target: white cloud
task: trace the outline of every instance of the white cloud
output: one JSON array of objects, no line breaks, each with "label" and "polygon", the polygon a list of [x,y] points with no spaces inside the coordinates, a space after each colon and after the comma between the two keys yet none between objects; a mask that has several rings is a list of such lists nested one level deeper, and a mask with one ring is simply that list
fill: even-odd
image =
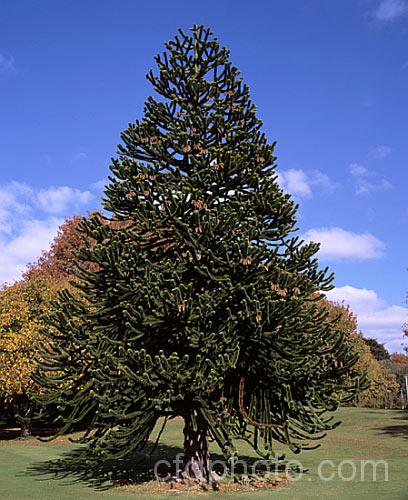
[{"label": "white cloud", "polygon": [[377,293],[373,290],[361,288],[356,288],[350,285],[336,288],[326,293],[329,300],[349,305],[351,309],[357,316],[359,329],[361,329],[365,337],[376,338],[379,342],[384,343],[387,349],[391,352],[402,350],[401,345],[403,342],[402,325],[408,321],[408,309],[404,307],[396,305],[390,305],[380,299]]},{"label": "white cloud", "polygon": [[26,203],[26,197],[31,196],[32,192],[31,188],[24,184],[13,181],[13,182],[0,186],[0,233],[9,233],[12,231],[13,221],[17,218],[28,214],[31,210],[30,206]]},{"label": "white cloud", "polygon": [[90,191],[83,191],[65,186],[53,188],[42,190],[37,195],[40,206],[46,212],[54,214],[64,214],[71,207],[78,209],[80,206],[88,203],[92,200],[93,196]]},{"label": "white cloud", "polygon": [[11,75],[16,74],[17,72],[14,59],[12,56],[5,56],[4,54],[0,53],[0,75],[8,76]]},{"label": "white cloud", "polygon": [[293,195],[303,198],[311,198],[313,194],[313,188],[317,187],[326,191],[333,191],[337,186],[337,184],[333,183],[327,175],[318,170],[307,172],[301,169],[289,169],[278,172],[278,182],[281,187]]},{"label": "white cloud", "polygon": [[361,177],[369,175],[369,172],[367,168],[360,164],[356,163],[352,163],[350,166],[350,171],[353,177]]},{"label": "white cloud", "polygon": [[376,158],[383,158],[390,155],[392,152],[392,148],[388,146],[384,145],[378,145],[371,151],[371,155],[375,157]]},{"label": "white cloud", "polygon": [[313,170],[309,175],[310,182],[313,187],[318,187],[328,192],[333,191],[340,186],[331,180],[327,174],[325,174],[318,170]]},{"label": "white cloud", "polygon": [[[70,216],[81,208],[90,208],[89,203],[95,199],[93,193],[87,190],[83,191],[65,186],[36,190],[28,185],[17,182],[12,182],[0,186],[0,284],[5,281],[10,282],[18,278],[28,263],[37,260],[42,250],[46,250],[57,231],[58,226],[63,222],[62,217]],[[96,190],[91,185],[90,190]]]},{"label": "white cloud", "polygon": [[83,191],[65,186],[53,187],[36,191],[31,187],[25,184],[13,181],[7,184],[0,186],[0,231],[5,231],[12,220],[12,214],[28,214],[38,207],[45,212],[58,215],[66,215],[70,209],[77,209],[93,200],[94,196],[91,192],[87,190]]},{"label": "white cloud", "polygon": [[373,14],[374,18],[379,21],[389,22],[397,19],[404,15],[408,13],[408,2],[405,0],[381,0]]},{"label": "white cloud", "polygon": [[311,187],[307,176],[303,170],[291,169],[279,172],[278,177],[278,181],[281,187],[292,194],[302,197],[310,197],[312,193]]},{"label": "white cloud", "polygon": [[308,230],[303,237],[306,241],[320,242],[319,256],[331,260],[369,260],[379,258],[384,254],[384,244],[370,233],[356,233],[337,227],[330,228],[316,228]]},{"label": "white cloud", "polygon": [[367,169],[364,165],[357,163],[352,163],[349,168],[352,177],[354,181],[356,194],[360,195],[364,195],[369,194],[373,192],[382,191],[392,188],[392,184],[388,180],[381,176],[377,172]]},{"label": "white cloud", "polygon": [[0,238],[0,282],[10,282],[18,278],[24,270],[28,263],[35,261],[40,255],[42,251],[48,248],[51,241],[56,234],[58,227],[64,220],[53,218],[44,221],[38,220],[30,220],[22,221],[19,230],[18,235],[10,239]]},{"label": "white cloud", "polygon": [[379,300],[377,293],[373,290],[362,288],[357,288],[346,285],[348,286],[338,287],[326,293],[327,297],[331,300],[337,302],[343,302],[351,307],[354,312],[365,310],[371,310],[380,308],[384,306],[384,303]]}]

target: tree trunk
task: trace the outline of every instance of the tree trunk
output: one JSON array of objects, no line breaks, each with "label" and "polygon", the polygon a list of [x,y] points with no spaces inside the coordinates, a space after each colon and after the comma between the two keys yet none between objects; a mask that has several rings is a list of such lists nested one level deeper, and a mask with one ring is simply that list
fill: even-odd
[{"label": "tree trunk", "polygon": [[211,479],[210,462],[210,457],[208,447],[208,428],[207,423],[200,412],[196,410],[192,410],[191,412],[184,416],[185,423],[184,428],[184,461],[183,476],[187,479],[191,479],[198,482],[203,486],[210,483]]},{"label": "tree trunk", "polygon": [[21,431],[20,433],[21,437],[28,437],[32,435],[32,426],[31,421],[22,421],[20,427],[21,427]]},{"label": "tree trunk", "polygon": [[25,395],[20,395],[15,399],[14,403],[15,413],[20,423],[20,437],[28,437],[32,435],[32,421],[31,417],[33,412],[33,407],[32,403],[29,398]]}]

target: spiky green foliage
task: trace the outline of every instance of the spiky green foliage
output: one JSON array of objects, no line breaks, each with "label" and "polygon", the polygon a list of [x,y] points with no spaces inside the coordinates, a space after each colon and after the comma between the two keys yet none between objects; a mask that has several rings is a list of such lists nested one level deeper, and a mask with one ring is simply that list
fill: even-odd
[{"label": "spiky green foliage", "polygon": [[159,97],[148,97],[143,119],[129,125],[123,133],[117,157],[112,160],[110,182],[106,190],[105,207],[111,218],[96,216],[83,222],[83,230],[95,243],[81,253],[77,274],[77,294],[62,292],[48,331],[49,341],[34,379],[44,387],[42,404],[58,404],[65,423],[61,433],[82,420],[89,423],[91,447],[102,454],[121,457],[145,445],[159,417],[181,415],[195,428],[201,425],[208,436],[216,440],[227,457],[234,453],[234,438],[246,439],[261,454],[273,455],[273,442],[286,443],[296,451],[334,425],[323,416],[325,411],[337,408],[341,393],[353,398],[358,382],[347,375],[356,358],[333,318],[328,318],[316,304],[320,292],[329,289],[332,276],[318,267],[316,243],[304,244],[294,233],[297,206],[277,183],[274,143],[268,143],[247,88],[228,55],[208,29],[195,25],[190,34],[180,33],[166,45],[166,52],[156,57],[158,72],[146,75]]}]

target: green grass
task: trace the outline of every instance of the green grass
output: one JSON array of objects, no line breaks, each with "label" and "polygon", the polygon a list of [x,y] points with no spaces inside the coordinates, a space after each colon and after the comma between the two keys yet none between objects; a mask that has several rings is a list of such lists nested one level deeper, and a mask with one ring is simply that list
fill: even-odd
[{"label": "green grass", "polygon": [[[296,458],[309,470],[299,481],[291,482],[289,487],[274,491],[261,491],[254,493],[209,494],[215,498],[264,499],[274,497],[281,499],[354,499],[358,500],[371,499],[403,500],[408,498],[408,413],[396,410],[378,410],[350,408],[343,408],[337,413],[343,424],[325,438],[320,448],[294,456],[287,453],[287,458]],[[42,499],[47,500],[115,498],[124,500],[137,497],[146,498],[147,494],[116,488],[100,489],[94,482],[107,474],[107,469],[101,470],[84,463],[74,465],[58,460],[62,455],[80,449],[63,440],[46,443],[39,442],[33,439],[23,440],[0,440],[0,500]],[[386,460],[388,464],[388,481],[384,480],[383,470],[379,468],[377,481],[372,481],[371,468],[367,468],[366,481],[361,481],[359,473],[354,481],[342,481],[336,474],[332,481],[323,481],[317,476],[318,464],[323,460],[332,460],[336,467],[343,460],[352,460],[358,467],[361,460]],[[180,451],[182,437],[180,421],[171,421],[163,436],[162,444],[155,453],[159,458]],[[113,464],[117,478],[123,473],[122,469],[134,468],[134,462],[125,464]],[[244,446],[239,449],[241,456],[251,455],[249,447]],[[335,470],[327,464],[323,470],[327,475]],[[155,494],[153,498],[169,498],[168,494]],[[349,475],[351,465],[344,467],[344,475]],[[185,498],[194,498],[186,494],[181,494]]]}]

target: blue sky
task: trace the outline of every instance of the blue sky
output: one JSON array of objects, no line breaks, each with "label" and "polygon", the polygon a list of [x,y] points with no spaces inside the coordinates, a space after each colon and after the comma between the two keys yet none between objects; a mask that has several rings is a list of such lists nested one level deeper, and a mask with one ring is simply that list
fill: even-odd
[{"label": "blue sky", "polygon": [[299,229],[304,237],[322,241],[321,262],[336,272],[336,288],[329,296],[350,303],[365,334],[383,340],[391,351],[402,349],[401,324],[408,319],[406,304],[408,254],[406,250],[408,213],[406,201],[408,148],[408,0],[329,0],[182,1],[90,0],[63,2],[44,0],[2,0],[0,12],[0,281],[12,281],[47,245],[64,217],[98,207],[111,156],[115,154],[120,131],[142,114],[143,102],[151,91],[144,74],[153,66],[153,57],[181,26],[186,29],[196,22],[208,25],[231,51],[231,58],[250,87],[269,139],[278,141],[279,181],[300,202]]}]

